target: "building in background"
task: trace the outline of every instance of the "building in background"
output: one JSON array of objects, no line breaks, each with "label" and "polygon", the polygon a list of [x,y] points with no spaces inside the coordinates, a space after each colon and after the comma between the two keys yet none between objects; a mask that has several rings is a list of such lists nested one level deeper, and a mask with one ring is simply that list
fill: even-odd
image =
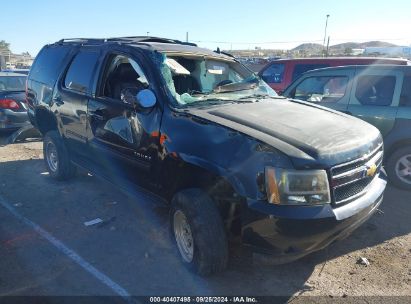
[{"label": "building in background", "polygon": [[2,70],[6,68],[6,64],[5,57],[2,55],[0,55],[0,70]]},{"label": "building in background", "polygon": [[6,50],[1,50],[0,53],[0,70],[9,69],[29,69],[31,66],[33,62],[34,58],[27,52],[20,54],[14,54],[10,51]]}]

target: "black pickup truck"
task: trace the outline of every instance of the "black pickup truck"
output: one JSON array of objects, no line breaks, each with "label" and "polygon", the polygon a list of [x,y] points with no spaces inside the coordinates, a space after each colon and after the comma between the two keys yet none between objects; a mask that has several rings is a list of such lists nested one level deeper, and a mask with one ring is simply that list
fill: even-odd
[{"label": "black pickup truck", "polygon": [[44,134],[44,154],[46,166],[53,177],[63,180],[74,176],[76,167],[82,167],[128,191],[139,191],[170,204],[170,227],[183,263],[200,274],[209,274],[223,270],[228,262],[228,238],[241,236],[243,244],[260,254],[268,254],[278,262],[292,261],[346,236],[373,214],[382,201],[386,183],[381,164],[383,156],[383,142],[379,131],[369,124],[344,114],[312,104],[280,97],[257,76],[232,57],[219,51],[212,51],[175,40],[151,37],[126,37],[105,39],[65,39],[43,47],[29,73],[27,96],[30,121]]}]

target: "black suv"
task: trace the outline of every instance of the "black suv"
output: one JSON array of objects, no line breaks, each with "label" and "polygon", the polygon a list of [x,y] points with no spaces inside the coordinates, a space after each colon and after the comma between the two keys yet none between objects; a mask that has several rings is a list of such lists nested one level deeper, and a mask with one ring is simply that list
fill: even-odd
[{"label": "black suv", "polygon": [[152,195],[170,204],[170,226],[183,261],[189,267],[202,275],[224,270],[228,256],[227,240],[240,235],[243,243],[260,254],[265,252],[281,263],[294,260],[346,236],[373,214],[381,202],[386,183],[381,164],[383,153],[382,137],[376,128],[356,118],[308,103],[281,98],[257,76],[229,55],[174,40],[150,37],[126,37],[106,39],[78,39],[62,40],[44,47],[37,57],[28,77],[28,93],[29,116],[32,122],[44,135],[44,156],[48,170],[53,177],[62,180],[74,176],[76,165],[110,181],[123,189]]}]

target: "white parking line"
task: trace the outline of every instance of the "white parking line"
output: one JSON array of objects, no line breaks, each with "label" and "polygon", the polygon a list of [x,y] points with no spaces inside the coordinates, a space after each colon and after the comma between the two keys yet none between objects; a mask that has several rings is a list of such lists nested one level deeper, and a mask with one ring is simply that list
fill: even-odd
[{"label": "white parking line", "polygon": [[59,240],[43,229],[38,225],[17,212],[15,208],[13,208],[0,194],[0,205],[7,209],[7,210],[19,220],[24,223],[38,233],[42,237],[47,240],[53,245],[60,251],[75,262],[86,271],[89,273],[102,283],[107,286],[111,289],[117,294],[128,301],[131,301],[130,295],[126,290],[112,280],[106,275],[98,270],[79,255],[74,251],[66,246]]}]

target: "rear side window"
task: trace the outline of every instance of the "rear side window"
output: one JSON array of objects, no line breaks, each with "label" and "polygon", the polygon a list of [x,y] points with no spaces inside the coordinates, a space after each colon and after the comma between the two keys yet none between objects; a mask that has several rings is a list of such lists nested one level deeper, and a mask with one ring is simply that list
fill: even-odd
[{"label": "rear side window", "polygon": [[263,71],[262,76],[263,80],[268,83],[282,83],[284,75],[285,65],[286,64],[280,63],[275,63],[271,65],[268,68]]},{"label": "rear side window", "polygon": [[305,79],[293,89],[292,97],[298,99],[311,102],[317,102],[328,103],[337,102],[345,96],[348,83],[348,76],[320,76],[318,77],[309,77]]},{"label": "rear side window", "polygon": [[296,80],[302,74],[310,70],[311,70],[328,67],[330,66],[327,64],[296,64],[292,75],[292,81]]},{"label": "rear side window", "polygon": [[395,86],[396,81],[395,76],[362,75],[358,77],[356,90],[355,95],[357,99],[361,104],[366,105],[387,106],[391,105],[393,97]]},{"label": "rear side window", "polygon": [[75,57],[70,66],[67,72],[64,83],[65,87],[69,89],[84,93],[89,93],[91,81],[95,67],[99,58],[99,53],[90,51],[80,51]]},{"label": "rear side window", "polygon": [[400,98],[400,106],[411,107],[411,76],[405,76],[403,81],[403,85]]},{"label": "rear side window", "polygon": [[69,52],[71,48],[64,46],[59,46],[57,47],[53,46],[51,47],[45,47],[36,58],[35,62],[30,71],[30,79],[40,82],[49,86],[52,86],[55,82],[58,76],[65,58]]}]

